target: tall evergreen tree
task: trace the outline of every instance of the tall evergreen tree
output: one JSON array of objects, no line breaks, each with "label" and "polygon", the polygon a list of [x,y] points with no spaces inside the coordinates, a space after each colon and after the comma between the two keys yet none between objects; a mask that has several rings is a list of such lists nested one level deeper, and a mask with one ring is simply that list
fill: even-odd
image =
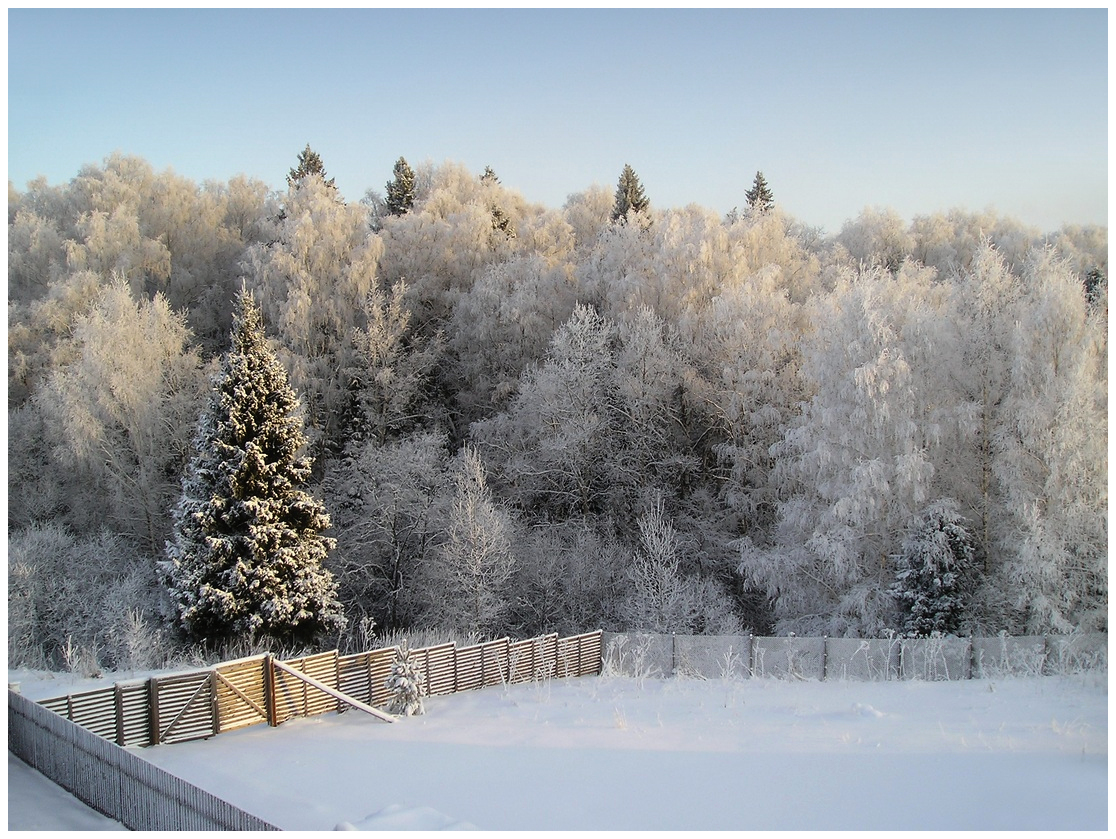
[{"label": "tall evergreen tree", "polygon": [[331,523],[323,505],[300,488],[312,470],[309,458],[300,453],[305,445],[298,400],[283,368],[267,346],[260,312],[249,293],[243,289],[237,297],[231,348],[223,360],[208,410],[203,413],[195,443],[196,453],[184,477],[182,498],[176,511],[174,541],[168,544],[170,592],[177,606],[180,624],[192,637],[213,642],[270,637],[283,643],[307,643],[322,633],[344,625],[332,576],[322,565],[335,540],[320,535]]},{"label": "tall evergreen tree", "polygon": [[761,171],[757,171],[752,188],[745,193],[749,208],[756,214],[761,214],[770,210],[774,205],[773,195]]},{"label": "tall evergreen tree", "polygon": [[293,187],[310,175],[318,175],[328,187],[335,188],[334,178],[327,179],[324,165],[319,154],[311,149],[308,143],[306,147],[298,156],[298,165],[290,170],[287,179],[288,185]]},{"label": "tall evergreen tree", "polygon": [[615,195],[614,205],[611,216],[612,221],[622,221],[627,218],[629,212],[646,212],[649,208],[649,201],[646,196],[641,182],[631,166],[626,164],[621,173]]},{"label": "tall evergreen tree", "polygon": [[404,158],[400,156],[393,168],[393,180],[386,183],[386,204],[389,212],[393,215],[401,216],[410,211],[413,207],[415,196],[415,173]]}]

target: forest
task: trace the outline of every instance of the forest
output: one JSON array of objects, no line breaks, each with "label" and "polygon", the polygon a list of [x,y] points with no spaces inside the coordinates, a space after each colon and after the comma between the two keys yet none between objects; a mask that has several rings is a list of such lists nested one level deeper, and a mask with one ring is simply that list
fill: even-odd
[{"label": "forest", "polygon": [[[346,202],[308,145],[279,192],[248,176],[198,183],[121,153],[84,168],[67,184],[9,185],[8,568],[9,665],[48,668],[149,667],[217,642],[184,624],[175,586],[190,490],[203,474],[202,433],[251,301],[265,348],[295,395],[301,487],[322,528],[315,548],[327,615],[301,644],[367,650],[381,633],[443,631],[483,638],[603,630],[856,636],[1070,632],[1107,629],[1107,227],[1081,226],[1043,232],[989,211],[955,210],[904,220],[888,209],[868,208],[832,235],[789,217],[762,175],[742,186],[740,207],[725,216],[696,205],[660,210],[627,165],[615,187],[589,186],[555,209],[530,203],[489,169],[477,174],[456,163],[385,166],[386,186]],[[255,625],[220,636],[223,652],[294,639]]]}]

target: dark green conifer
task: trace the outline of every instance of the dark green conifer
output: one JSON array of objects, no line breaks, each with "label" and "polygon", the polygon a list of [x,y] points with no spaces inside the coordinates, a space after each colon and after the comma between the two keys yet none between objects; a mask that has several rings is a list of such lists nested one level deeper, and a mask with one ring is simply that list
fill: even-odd
[{"label": "dark green conifer", "polygon": [[649,210],[649,202],[638,177],[630,165],[626,164],[620,176],[615,196],[615,201],[611,216],[612,221],[624,221],[631,212],[641,213]]},{"label": "dark green conifer", "polygon": [[298,156],[298,165],[290,170],[287,178],[288,186],[296,186],[306,177],[310,175],[319,175],[327,186],[335,189],[334,178],[327,179],[324,165],[319,154],[308,145]]},{"label": "dark green conifer", "polygon": [[238,294],[232,341],[195,440],[195,454],[183,481],[183,494],[175,516],[174,541],[168,544],[168,589],[176,605],[180,625],[191,637],[209,642],[258,641],[268,636],[284,644],[306,644],[322,633],[340,629],[345,623],[336,594],[336,582],[323,564],[335,541],[321,534],[330,527],[330,518],[323,505],[301,488],[310,475],[311,461],[303,452],[306,442],[298,401],[284,369],[266,343],[260,311],[244,289]]},{"label": "dark green conifer", "polygon": [[774,205],[773,195],[762,173],[757,171],[752,188],[745,193],[749,209],[755,214],[762,214],[768,212]]},{"label": "dark green conifer", "polygon": [[386,205],[390,214],[398,216],[403,215],[413,208],[415,196],[415,173],[404,158],[400,156],[393,168],[393,180],[386,183]]}]

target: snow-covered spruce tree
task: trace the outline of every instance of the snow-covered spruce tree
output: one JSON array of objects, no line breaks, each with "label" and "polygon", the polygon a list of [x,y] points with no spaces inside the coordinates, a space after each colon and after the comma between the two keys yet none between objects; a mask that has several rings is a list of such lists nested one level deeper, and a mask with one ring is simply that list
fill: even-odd
[{"label": "snow-covered spruce tree", "polygon": [[308,643],[321,633],[344,626],[334,580],[322,564],[335,541],[320,534],[331,525],[323,505],[300,488],[310,474],[311,462],[302,452],[306,443],[296,396],[280,363],[267,346],[260,312],[250,294],[243,288],[237,297],[231,348],[226,355],[207,410],[203,413],[195,443],[195,454],[184,478],[182,498],[176,511],[174,540],[167,545],[170,594],[176,604],[181,627],[193,638],[218,643],[230,640],[271,638],[286,644]]},{"label": "snow-covered spruce tree", "polygon": [[615,195],[615,199],[611,217],[612,221],[623,221],[627,219],[629,213],[645,213],[649,208],[649,201],[646,196],[642,184],[631,166],[626,164],[621,173]]},{"label": "snow-covered spruce tree", "polygon": [[752,188],[745,193],[749,209],[755,214],[762,214],[774,207],[774,197],[762,173],[757,170]]},{"label": "snow-covered spruce tree", "polygon": [[405,716],[420,715],[424,714],[424,705],[422,699],[424,676],[411,659],[409,646],[405,642],[397,651],[390,674],[384,686],[393,693],[393,697],[388,707],[389,713]]},{"label": "snow-covered spruce tree", "polygon": [[298,165],[290,170],[287,179],[288,186],[297,187],[308,175],[316,175],[320,177],[327,187],[335,188],[334,178],[327,179],[324,165],[319,154],[311,149],[308,143],[305,150],[298,155]]},{"label": "snow-covered spruce tree", "polygon": [[900,613],[900,632],[909,637],[924,637],[953,634],[961,627],[967,605],[966,596],[975,559],[973,540],[955,501],[951,499],[941,499],[928,507],[920,517],[918,525],[904,542],[891,592],[898,602]]},{"label": "snow-covered spruce tree", "polygon": [[413,208],[415,197],[415,173],[404,158],[400,156],[393,168],[393,180],[386,183],[386,206],[391,215],[403,215]]}]

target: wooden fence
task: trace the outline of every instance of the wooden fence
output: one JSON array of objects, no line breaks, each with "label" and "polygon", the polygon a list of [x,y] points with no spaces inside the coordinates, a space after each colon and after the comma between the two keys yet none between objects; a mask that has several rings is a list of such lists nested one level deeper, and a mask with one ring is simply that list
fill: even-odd
[{"label": "wooden fence", "polygon": [[719,636],[681,636],[640,633],[609,633],[604,636],[604,670],[621,675],[652,676],[684,675],[705,678],[743,678],[758,677],[827,680],[835,679],[873,681],[900,679],[945,680],[1058,674],[1107,667],[1107,633],[1083,633],[1067,636],[900,638],[875,639],[798,637]]},{"label": "wooden fence", "polygon": [[[290,719],[357,708],[386,720],[392,718],[378,710],[393,698],[386,684],[398,648],[389,647],[342,657],[335,651],[279,662],[267,654],[223,663],[207,669],[118,683],[108,687],[42,700],[41,706],[120,746],[145,746],[199,739],[260,723],[279,725]],[[600,674],[602,663],[602,635],[601,631],[563,638],[554,634],[518,642],[506,638],[463,648],[451,643],[413,650],[410,656],[423,677],[424,695],[433,696],[531,680]]]},{"label": "wooden fence", "polygon": [[187,830],[274,830],[278,828],[151,764],[120,746],[16,693],[9,690],[8,737],[11,752],[94,809],[133,830],[156,831]]}]

